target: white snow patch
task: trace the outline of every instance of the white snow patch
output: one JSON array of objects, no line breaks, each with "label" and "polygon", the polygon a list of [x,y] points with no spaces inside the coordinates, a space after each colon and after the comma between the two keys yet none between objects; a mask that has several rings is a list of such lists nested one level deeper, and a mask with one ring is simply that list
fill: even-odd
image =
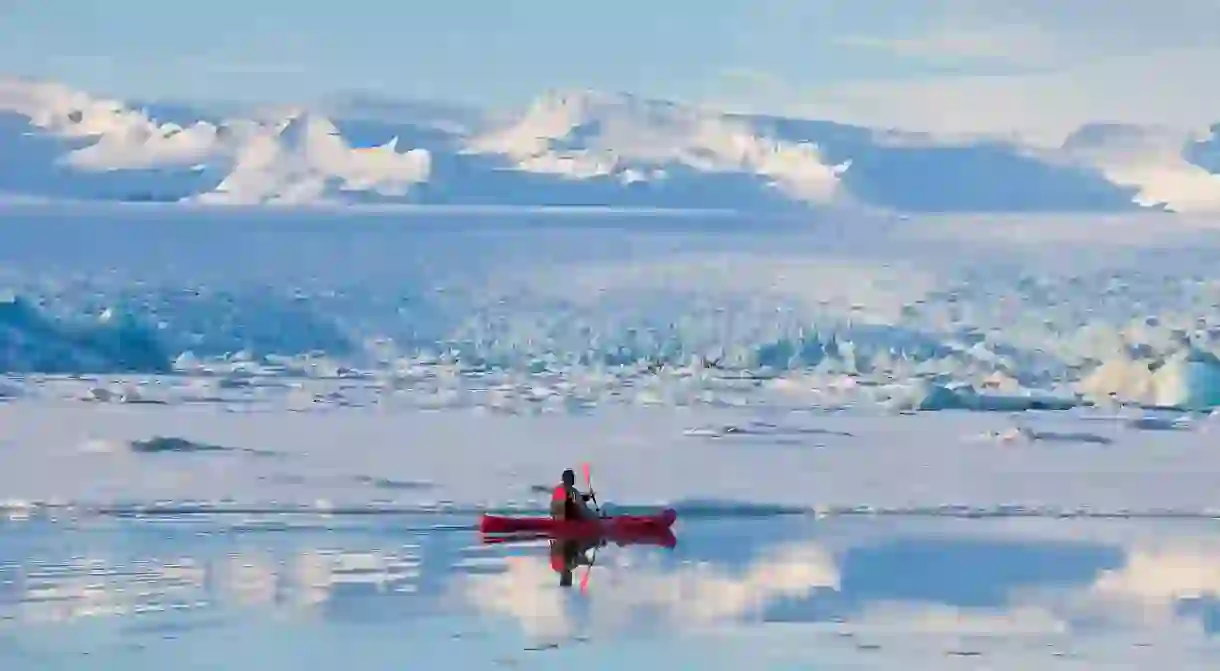
[{"label": "white snow patch", "polygon": [[127,445],[115,441],[93,438],[84,440],[80,445],[80,451],[85,453],[98,454],[119,454],[127,451]]},{"label": "white snow patch", "polygon": [[1183,151],[1189,142],[1198,139],[1197,135],[1164,128],[1121,125],[1099,126],[1088,126],[1064,143],[1070,154],[1095,166],[1114,184],[1138,188],[1133,202],[1146,207],[1162,205],[1175,212],[1188,213],[1220,213],[1220,176],[1188,161]]},{"label": "white snow patch", "polygon": [[28,117],[31,124],[59,137],[92,140],[91,144],[67,152],[61,161],[80,170],[186,169],[197,172],[212,171],[225,176],[215,190],[186,199],[206,203],[243,204],[272,203],[297,204],[333,201],[344,192],[364,192],[386,196],[404,196],[430,176],[431,156],[426,149],[414,149],[400,153],[397,138],[374,148],[352,148],[328,119],[300,111],[283,120],[234,119],[218,125],[202,121],[183,127],[174,123],[158,123],[141,111],[129,109],[120,101],[98,98],[59,84],[0,78],[0,110]]},{"label": "white snow patch", "polygon": [[181,166],[206,161],[217,152],[218,128],[209,123],[200,122],[185,128],[173,123],[159,124],[140,111],[129,109],[121,101],[95,97],[60,84],[0,78],[0,110],[15,113],[29,118],[31,124],[64,138],[86,138],[96,140],[93,144],[70,152],[63,158],[64,162],[77,168],[96,171]]},{"label": "white snow patch", "polygon": [[502,154],[513,160],[518,169],[579,179],[617,175],[622,182],[657,181],[668,177],[672,166],[681,166],[703,172],[736,172],[757,174],[769,179],[789,197],[812,203],[829,203],[841,197],[840,176],[851,164],[826,165],[817,146],[806,143],[792,143],[759,135],[748,124],[673,103],[644,100],[633,96],[585,92],[560,92],[540,97],[518,120],[468,140],[467,152]]},{"label": "white snow patch", "polygon": [[199,202],[237,204],[264,203],[298,204],[327,201],[337,191],[361,191],[387,196],[406,196],[415,185],[428,181],[430,173],[430,154],[421,148],[399,154],[396,137],[378,148],[353,149],[341,136],[332,121],[306,112],[292,117],[279,131],[254,134],[236,153],[232,170],[213,192],[198,197]]}]

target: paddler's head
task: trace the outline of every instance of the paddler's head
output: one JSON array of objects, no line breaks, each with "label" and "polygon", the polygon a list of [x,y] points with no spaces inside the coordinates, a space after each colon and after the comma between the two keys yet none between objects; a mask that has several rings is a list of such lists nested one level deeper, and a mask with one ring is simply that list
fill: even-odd
[{"label": "paddler's head", "polygon": [[562,475],[562,481],[565,486],[570,487],[574,487],[576,479],[574,471],[570,469],[566,469]]}]

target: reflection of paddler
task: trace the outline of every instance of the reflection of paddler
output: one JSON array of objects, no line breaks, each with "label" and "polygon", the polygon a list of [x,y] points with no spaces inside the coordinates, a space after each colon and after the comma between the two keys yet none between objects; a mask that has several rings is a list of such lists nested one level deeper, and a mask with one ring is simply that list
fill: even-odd
[{"label": "reflection of paddler", "polygon": [[560,586],[569,588],[572,584],[573,570],[582,565],[591,566],[592,562],[585,553],[599,544],[597,540],[561,539],[553,539],[549,541],[551,569],[560,574]]}]

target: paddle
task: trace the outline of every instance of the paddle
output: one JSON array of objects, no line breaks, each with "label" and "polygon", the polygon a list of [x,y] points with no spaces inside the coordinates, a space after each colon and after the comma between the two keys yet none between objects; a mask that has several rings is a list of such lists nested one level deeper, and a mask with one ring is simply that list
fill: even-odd
[{"label": "paddle", "polygon": [[597,511],[598,516],[602,517],[600,509],[595,495],[592,491],[591,478],[591,468],[589,462],[583,462],[583,470],[588,490],[590,491],[591,497]]},{"label": "paddle", "polygon": [[[592,500],[597,510],[598,517],[601,518],[601,512],[594,493],[592,495],[591,474],[591,468],[589,462],[583,462],[583,469],[587,487],[591,494]],[[589,580],[591,574],[591,570],[596,561],[597,553],[600,545],[594,548],[592,558],[581,581],[580,588],[582,593],[586,593]]]},{"label": "paddle", "polygon": [[594,548],[592,557],[580,584],[580,589],[582,593],[587,593],[588,582],[591,574],[591,570],[596,561],[597,554],[600,544]]}]

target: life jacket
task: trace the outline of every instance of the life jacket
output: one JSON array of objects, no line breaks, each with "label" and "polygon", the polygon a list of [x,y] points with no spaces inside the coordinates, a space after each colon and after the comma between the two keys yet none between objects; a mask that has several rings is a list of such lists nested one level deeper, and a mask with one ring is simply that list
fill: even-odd
[{"label": "life jacket", "polygon": [[554,503],[560,501],[564,501],[565,519],[578,519],[581,513],[580,507],[575,500],[575,495],[574,491],[569,491],[568,488],[561,484],[553,489],[551,502]]}]

